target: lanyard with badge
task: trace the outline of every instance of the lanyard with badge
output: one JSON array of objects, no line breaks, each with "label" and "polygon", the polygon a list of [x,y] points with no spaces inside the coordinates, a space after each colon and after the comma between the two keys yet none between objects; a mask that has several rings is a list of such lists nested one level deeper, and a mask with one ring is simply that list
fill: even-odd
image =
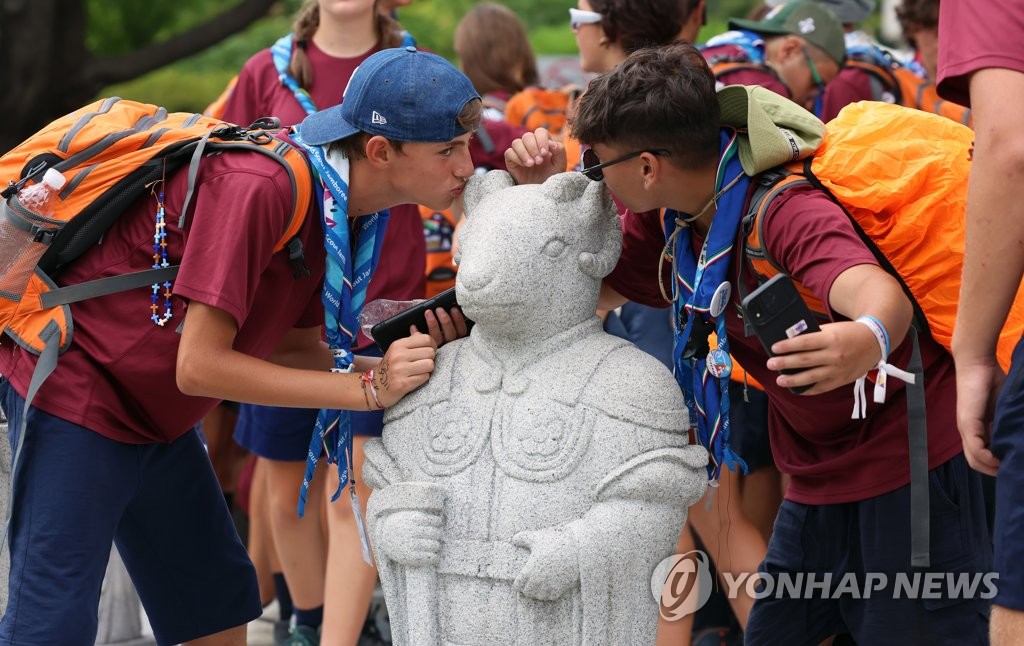
[{"label": "lanyard with badge", "polygon": [[[333,356],[334,366],[331,372],[352,372],[354,358],[351,349],[358,330],[358,317],[365,301],[367,288],[379,258],[389,211],[385,210],[359,218],[355,233],[355,249],[353,254],[350,239],[348,209],[348,160],[341,155],[329,159],[321,146],[308,145],[303,140],[297,127],[293,132],[292,139],[305,150],[319,181],[314,183],[321,212],[326,252],[326,268],[322,298],[325,312],[325,335]],[[321,451],[325,452],[329,463],[338,463],[339,486],[331,501],[337,500],[346,482],[350,484],[350,495],[365,560],[372,565],[367,537],[352,471],[352,428],[350,410],[320,409],[307,455],[307,465],[299,496],[298,513],[303,516],[308,491]]]},{"label": "lanyard with badge", "polygon": [[[702,212],[691,218],[684,218],[677,212],[668,209],[665,214],[665,229],[673,260],[672,299],[675,313],[674,374],[683,391],[692,426],[696,420],[697,439],[709,452],[708,476],[712,483],[717,482],[722,464],[735,464],[746,473],[746,464],[729,446],[729,381],[732,367],[724,314],[731,295],[731,288],[727,279],[731,256],[743,215],[745,199],[750,180],[744,173],[739,160],[737,133],[731,129],[721,132],[721,157],[716,175],[715,194]],[[717,208],[699,256],[694,259],[689,223],[713,205]],[[712,330],[718,334],[716,347],[710,349],[707,338]]]}]

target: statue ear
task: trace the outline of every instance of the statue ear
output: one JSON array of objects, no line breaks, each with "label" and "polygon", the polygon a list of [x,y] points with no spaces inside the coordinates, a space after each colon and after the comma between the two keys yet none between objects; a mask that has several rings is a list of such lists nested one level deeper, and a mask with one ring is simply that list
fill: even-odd
[{"label": "statue ear", "polygon": [[511,175],[505,171],[497,170],[492,170],[481,176],[477,175],[470,177],[466,185],[463,195],[464,214],[467,219],[471,217],[476,207],[487,194],[516,185]]},{"label": "statue ear", "polygon": [[575,202],[583,197],[590,184],[604,186],[600,183],[593,182],[578,172],[565,172],[551,176],[544,182],[543,187],[544,194],[557,203]]},{"label": "statue ear", "polygon": [[579,258],[579,265],[582,271],[592,278],[599,280],[608,275],[614,268],[620,254],[622,237],[620,216],[609,192],[603,182],[594,182],[587,180],[588,184],[583,195],[583,202],[589,207],[582,211],[589,220],[580,224],[596,231],[600,247],[596,252],[581,252]]}]

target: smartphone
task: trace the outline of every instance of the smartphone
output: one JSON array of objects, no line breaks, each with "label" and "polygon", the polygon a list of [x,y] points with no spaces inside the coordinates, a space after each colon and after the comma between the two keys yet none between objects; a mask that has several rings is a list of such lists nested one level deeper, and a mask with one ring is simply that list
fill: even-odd
[{"label": "smartphone", "polygon": [[[788,275],[780,273],[767,281],[742,300],[743,312],[768,355],[774,356],[770,349],[776,342],[797,336],[804,333],[821,331],[817,320],[800,296]],[[799,394],[811,388],[814,384],[790,388],[792,392]],[[801,370],[785,369],[782,374],[795,374]]]},{"label": "smartphone", "polygon": [[[390,346],[395,340],[409,336],[410,326],[415,325],[420,332],[427,334],[428,330],[425,315],[426,311],[441,308],[449,312],[458,305],[456,298],[455,286],[434,296],[374,325],[371,329],[371,335],[382,352],[386,353]],[[474,322],[466,318],[467,330],[472,328]]]}]

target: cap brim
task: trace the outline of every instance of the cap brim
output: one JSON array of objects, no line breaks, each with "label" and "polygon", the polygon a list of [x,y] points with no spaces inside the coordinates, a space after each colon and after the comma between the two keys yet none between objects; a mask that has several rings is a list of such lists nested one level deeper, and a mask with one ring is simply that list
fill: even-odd
[{"label": "cap brim", "polygon": [[746,30],[760,34],[783,35],[791,33],[780,27],[768,25],[763,22],[739,19],[730,19],[728,23],[729,28],[733,30]]},{"label": "cap brim", "polygon": [[357,133],[359,129],[345,120],[342,114],[342,104],[319,111],[308,116],[296,127],[304,143],[312,145],[323,145],[339,140]]}]

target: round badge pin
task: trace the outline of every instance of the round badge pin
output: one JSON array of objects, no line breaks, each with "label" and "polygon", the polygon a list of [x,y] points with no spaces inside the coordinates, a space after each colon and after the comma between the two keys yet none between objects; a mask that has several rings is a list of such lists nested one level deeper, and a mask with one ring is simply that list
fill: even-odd
[{"label": "round badge pin", "polygon": [[721,379],[727,378],[731,375],[732,367],[732,362],[729,354],[720,348],[717,348],[710,351],[706,358],[706,363],[709,373],[715,377]]},{"label": "round badge pin", "polygon": [[713,294],[709,308],[709,312],[712,317],[719,317],[725,310],[728,304],[731,294],[731,284],[727,281],[723,281],[717,288]]}]

